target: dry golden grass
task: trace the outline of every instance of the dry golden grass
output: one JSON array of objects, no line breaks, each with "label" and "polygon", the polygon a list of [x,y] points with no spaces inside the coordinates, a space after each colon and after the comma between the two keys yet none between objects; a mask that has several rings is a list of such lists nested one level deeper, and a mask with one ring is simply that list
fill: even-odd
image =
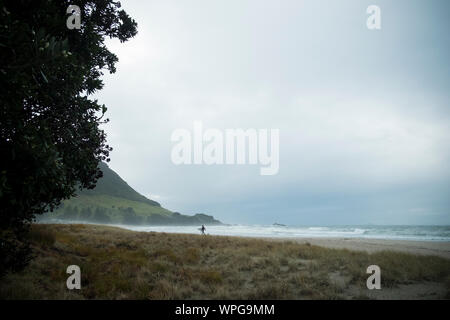
[{"label": "dry golden grass", "polygon": [[[5,299],[311,299],[384,298],[449,298],[450,276],[450,261],[443,258],[417,256],[395,252],[382,252],[371,254],[346,250],[330,249],[287,241],[283,242],[255,239],[228,237],[138,232],[134,232],[112,227],[79,225],[34,225],[30,236],[36,257],[24,271],[18,274],[11,274],[0,281],[0,298]],[[379,265],[382,271],[382,292],[378,296],[366,289],[366,267],[372,264]],[[82,290],[69,291],[66,287],[66,269],[68,265],[77,265],[81,267]]]}]

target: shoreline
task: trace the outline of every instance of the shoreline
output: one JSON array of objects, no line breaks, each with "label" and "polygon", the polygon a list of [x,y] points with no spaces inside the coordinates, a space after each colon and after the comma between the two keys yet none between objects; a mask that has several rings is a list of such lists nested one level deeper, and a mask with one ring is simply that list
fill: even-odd
[{"label": "shoreline", "polygon": [[[214,235],[208,234],[208,236],[217,237],[225,237],[250,240],[255,239],[277,242],[290,242],[300,244],[307,244],[330,249],[345,249],[353,251],[372,253],[383,251],[392,251],[406,253],[415,255],[434,256],[442,257],[450,260],[450,241],[429,241],[393,239],[365,238],[349,238],[327,237],[281,237],[277,238],[273,237],[263,237]],[[183,234],[181,233],[157,232],[151,230],[155,233],[176,234]],[[194,235],[187,233],[183,235]]]},{"label": "shoreline", "polygon": [[[328,237],[280,237],[248,236],[212,234],[208,234],[208,236],[219,237],[228,237],[244,239],[258,239],[279,242],[292,242],[302,244],[309,244],[332,249],[345,249],[353,251],[361,251],[369,253],[384,251],[395,251],[417,255],[432,255],[450,259],[450,241],[432,240],[417,240],[395,239],[370,238]],[[128,231],[141,232],[150,232],[171,234],[197,235],[194,233],[184,233],[157,231],[137,231],[126,228],[119,225],[114,226]]]},{"label": "shoreline", "polygon": [[315,238],[261,238],[261,239],[277,241],[290,241],[301,244],[309,244],[332,249],[347,249],[353,251],[364,251],[370,253],[382,251],[395,251],[420,255],[432,255],[450,259],[450,242],[438,241],[399,240],[383,239],[351,238],[325,238],[327,237]]},{"label": "shoreline", "polygon": [[[208,234],[208,236],[219,237],[228,237],[246,239],[259,239],[278,242],[292,242],[302,244],[309,244],[332,249],[345,249],[353,251],[361,251],[371,253],[382,251],[394,251],[407,253],[417,255],[432,255],[450,259],[450,241],[432,240],[418,240],[396,239],[369,238],[355,237],[278,237],[256,236],[249,236],[214,234]],[[111,227],[134,232],[174,234],[187,235],[197,235],[197,233],[187,233],[164,231],[148,231],[134,230],[122,225],[113,224],[77,223],[63,223],[63,224],[74,225],[81,225],[104,226]],[[38,223],[41,224],[56,224],[54,223]]]}]

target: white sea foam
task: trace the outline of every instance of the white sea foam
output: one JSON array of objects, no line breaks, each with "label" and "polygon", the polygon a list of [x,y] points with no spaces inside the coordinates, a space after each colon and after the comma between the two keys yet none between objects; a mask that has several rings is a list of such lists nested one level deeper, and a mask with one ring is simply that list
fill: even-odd
[{"label": "white sea foam", "polygon": [[[233,236],[256,237],[285,238],[319,237],[340,238],[359,238],[413,240],[430,241],[450,241],[450,226],[338,226],[320,227],[316,226],[298,227],[271,225],[224,225],[222,226],[207,226],[206,234],[214,235]],[[157,232],[178,233],[199,234],[198,227],[194,226],[120,226],[135,231],[148,232],[152,231]]]},{"label": "white sea foam", "polygon": [[[283,238],[311,238],[315,237],[334,238],[357,238],[380,239],[405,240],[432,241],[446,241],[450,242],[450,226],[378,226],[374,225],[358,226],[300,226],[266,225],[222,225],[210,226],[206,225],[206,233],[212,235],[254,237]],[[121,225],[113,225],[123,228],[135,231],[144,232],[162,232],[171,233],[200,234],[199,226],[143,226]],[[84,223],[89,224],[89,222],[56,220],[51,220],[46,223]]]}]

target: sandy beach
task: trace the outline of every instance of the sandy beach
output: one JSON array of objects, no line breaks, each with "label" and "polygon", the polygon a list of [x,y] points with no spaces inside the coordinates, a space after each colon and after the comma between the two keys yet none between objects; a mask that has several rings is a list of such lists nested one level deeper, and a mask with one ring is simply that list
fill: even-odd
[{"label": "sandy beach", "polygon": [[264,238],[266,239],[288,241],[294,241],[303,244],[308,243],[319,246],[329,248],[354,250],[359,251],[364,251],[370,253],[382,251],[386,250],[403,252],[412,254],[425,255],[434,255],[450,259],[450,242],[419,241],[399,240],[372,239],[354,238],[296,238],[298,239],[286,238],[282,239]]}]

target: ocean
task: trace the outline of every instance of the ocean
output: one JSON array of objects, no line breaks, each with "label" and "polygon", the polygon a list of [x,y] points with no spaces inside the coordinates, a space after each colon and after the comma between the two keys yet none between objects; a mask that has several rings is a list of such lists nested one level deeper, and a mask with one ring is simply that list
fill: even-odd
[{"label": "ocean", "polygon": [[[380,239],[403,240],[432,241],[450,241],[450,226],[401,226],[397,225],[393,226],[368,225],[358,226],[292,226],[270,225],[225,225],[221,226],[206,226],[206,233],[212,235],[255,237],[282,238],[299,238],[303,237],[310,238],[317,237],[340,238],[361,238]],[[117,225],[120,227],[135,231],[146,232],[160,232],[173,233],[200,234],[199,226],[141,226]]]}]

